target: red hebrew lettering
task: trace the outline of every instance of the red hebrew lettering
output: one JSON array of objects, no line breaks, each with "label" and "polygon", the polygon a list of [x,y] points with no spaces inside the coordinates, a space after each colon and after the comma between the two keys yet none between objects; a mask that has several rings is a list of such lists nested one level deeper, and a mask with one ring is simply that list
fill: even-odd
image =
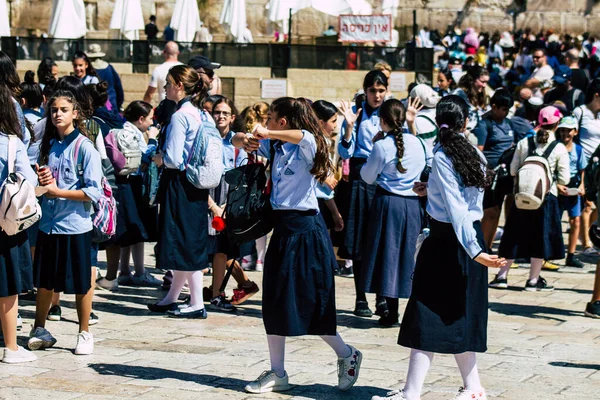
[{"label": "red hebrew lettering", "polygon": [[372,25],[368,24],[370,25],[366,25],[365,27],[366,29],[365,28],[365,33],[369,33],[371,30]]},{"label": "red hebrew lettering", "polygon": [[342,27],[342,32],[348,32],[348,25],[344,23]]},{"label": "red hebrew lettering", "polygon": [[382,32],[387,32],[389,28],[390,27],[386,24],[381,27]]}]

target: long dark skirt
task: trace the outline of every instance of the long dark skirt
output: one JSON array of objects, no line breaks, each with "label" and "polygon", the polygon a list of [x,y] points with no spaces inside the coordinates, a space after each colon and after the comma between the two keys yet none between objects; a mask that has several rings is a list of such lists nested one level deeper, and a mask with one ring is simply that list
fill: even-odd
[{"label": "long dark skirt", "polygon": [[360,169],[367,160],[360,158],[351,158],[351,173],[350,177],[351,191],[348,201],[348,213],[345,221],[345,236],[343,244],[340,247],[338,254],[342,258],[357,260],[362,260],[364,245],[364,239],[366,234],[370,209],[375,193],[376,185],[369,185],[360,178]]},{"label": "long dark skirt", "polygon": [[33,283],[32,262],[27,232],[21,232],[15,235],[11,236],[6,235],[3,231],[0,231],[0,297],[6,297],[20,294],[26,291],[33,289]]},{"label": "long dark skirt", "polygon": [[36,287],[67,294],[85,295],[91,287],[91,265],[92,231],[79,234],[47,234],[39,230],[34,260],[34,272]]},{"label": "long dark skirt", "polygon": [[557,197],[549,193],[539,210],[522,210],[513,205],[507,219],[498,252],[500,256],[508,259],[529,258],[533,257],[548,260],[562,259],[565,255],[565,251],[561,225],[561,214]]},{"label": "long dark skirt", "polygon": [[101,243],[100,249],[105,249],[110,246],[115,245],[123,247],[146,241],[148,237],[142,220],[138,212],[137,206],[132,188],[127,177],[121,176],[116,176],[117,190],[113,193],[117,204],[117,219],[116,234],[108,241]]},{"label": "long dark skirt", "polygon": [[158,205],[150,206],[146,197],[144,194],[144,178],[140,175],[130,175],[128,178],[132,191],[138,214],[146,231],[147,239],[144,241],[155,242],[158,240]]},{"label": "long dark skirt", "polygon": [[336,335],[336,313],[334,279],[333,272],[336,265],[336,260],[330,239],[321,216],[314,212],[290,211],[274,211],[275,227],[265,258],[263,278],[263,296],[262,307],[263,319],[267,334],[286,336],[317,335]]},{"label": "long dark skirt", "polygon": [[369,293],[376,293],[382,296],[394,298],[408,298],[411,292],[412,284],[412,276],[415,265],[414,259],[417,239],[420,232],[424,213],[417,196],[401,196],[392,194],[378,187],[371,209],[363,257],[363,266],[360,283],[362,290]]},{"label": "long dark skirt", "polygon": [[[413,282],[412,293],[408,302],[402,322],[398,342],[401,346],[438,353],[457,354],[469,351],[478,352],[485,352],[487,348],[488,290],[487,282],[488,272],[487,268],[471,259],[457,239],[452,225],[431,219],[430,226],[430,235],[423,243],[417,258]],[[473,224],[476,230],[479,245],[485,249],[480,221]]]},{"label": "long dark skirt", "polygon": [[[350,182],[342,179],[339,182],[335,190],[334,200],[345,224],[347,222],[349,211],[349,199],[351,195],[351,190],[352,186]],[[333,245],[337,247],[343,246],[345,240],[346,228],[345,226],[343,230],[338,232],[333,229],[330,233]],[[344,254],[344,248],[338,250],[338,255],[342,258],[346,258],[347,254]]]},{"label": "long dark skirt", "polygon": [[160,211],[159,216],[159,239],[156,247],[157,257],[157,265],[164,269],[169,269],[181,271],[197,271],[208,267],[208,221],[207,217],[208,207],[208,190],[198,189],[189,182],[184,171],[167,169],[162,174],[159,190]]}]

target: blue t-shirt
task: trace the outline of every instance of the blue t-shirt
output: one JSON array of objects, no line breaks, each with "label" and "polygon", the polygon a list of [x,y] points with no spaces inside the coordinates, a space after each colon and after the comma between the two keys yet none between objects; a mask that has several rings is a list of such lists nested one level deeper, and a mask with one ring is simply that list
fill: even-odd
[{"label": "blue t-shirt", "polygon": [[583,149],[581,145],[575,143],[571,151],[569,151],[570,169],[570,174],[571,178],[581,174],[582,171],[586,169],[587,163],[586,157],[583,156]]},{"label": "blue t-shirt", "polygon": [[479,146],[483,146],[483,152],[490,168],[495,168],[502,154],[512,146],[514,142],[514,133],[511,123],[506,119],[499,123],[496,122],[488,118],[483,118],[477,125],[474,131]]}]

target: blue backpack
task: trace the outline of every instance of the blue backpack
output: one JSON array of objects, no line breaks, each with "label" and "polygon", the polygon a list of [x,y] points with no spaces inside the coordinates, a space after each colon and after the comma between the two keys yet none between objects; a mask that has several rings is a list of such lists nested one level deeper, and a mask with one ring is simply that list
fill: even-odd
[{"label": "blue backpack", "polygon": [[217,187],[221,180],[224,170],[224,165],[222,160],[223,148],[223,144],[222,139],[211,117],[205,112],[200,110],[188,103],[179,110],[193,116],[200,124],[194,140],[194,142],[186,163],[186,177],[194,186],[200,189],[209,189]]}]

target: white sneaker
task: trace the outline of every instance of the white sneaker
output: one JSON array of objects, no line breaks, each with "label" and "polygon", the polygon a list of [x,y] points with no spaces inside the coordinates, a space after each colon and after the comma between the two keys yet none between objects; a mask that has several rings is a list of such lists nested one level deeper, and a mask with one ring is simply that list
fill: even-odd
[{"label": "white sneaker", "polygon": [[136,286],[159,286],[162,284],[162,280],[160,280],[151,275],[148,271],[146,271],[141,275],[140,276],[134,275],[132,277],[132,284]]},{"label": "white sneaker", "polygon": [[263,272],[264,266],[263,267],[264,263],[262,261],[258,260],[257,259],[255,266],[255,271],[259,272]]},{"label": "white sneaker", "polygon": [[110,280],[109,280],[104,277],[102,278],[97,280],[96,283],[96,287],[100,289],[111,291],[117,291],[119,287],[118,279]]},{"label": "white sneaker", "polygon": [[90,332],[83,331],[77,334],[77,344],[75,350],[75,355],[89,355],[93,353],[94,347],[93,335]]},{"label": "white sneaker", "polygon": [[370,399],[372,400],[406,400],[406,397],[404,393],[404,392],[403,388],[402,390],[396,390],[388,392],[384,397],[380,396],[374,396]]},{"label": "white sneaker", "polygon": [[265,371],[255,380],[249,383],[245,387],[246,392],[258,394],[258,393],[277,392],[285,391],[290,389],[291,387],[288,382],[288,376],[286,371],[283,377],[278,377],[274,371],[268,370],[270,371]]},{"label": "white sneaker", "polygon": [[358,378],[362,359],[362,353],[352,346],[348,345],[351,350],[351,355],[346,358],[338,358],[338,388],[343,391],[349,390],[354,385]]},{"label": "white sneaker", "polygon": [[242,259],[241,268],[244,270],[250,270],[254,268],[255,266],[255,262],[253,258],[254,257],[249,256],[248,258],[244,258]]},{"label": "white sneaker", "polygon": [[454,398],[454,400],[487,400],[486,393],[485,395],[485,391],[483,388],[479,391],[475,392],[470,390],[468,390],[463,387],[462,386],[459,390],[458,394]]},{"label": "white sneaker", "polygon": [[56,342],[56,340],[45,328],[39,327],[31,330],[27,346],[31,350],[41,350],[52,347]]},{"label": "white sneaker", "polygon": [[7,348],[4,349],[3,357],[1,361],[5,363],[15,364],[18,363],[37,361],[37,357],[33,352],[29,351],[19,345],[17,351],[13,351]]}]

